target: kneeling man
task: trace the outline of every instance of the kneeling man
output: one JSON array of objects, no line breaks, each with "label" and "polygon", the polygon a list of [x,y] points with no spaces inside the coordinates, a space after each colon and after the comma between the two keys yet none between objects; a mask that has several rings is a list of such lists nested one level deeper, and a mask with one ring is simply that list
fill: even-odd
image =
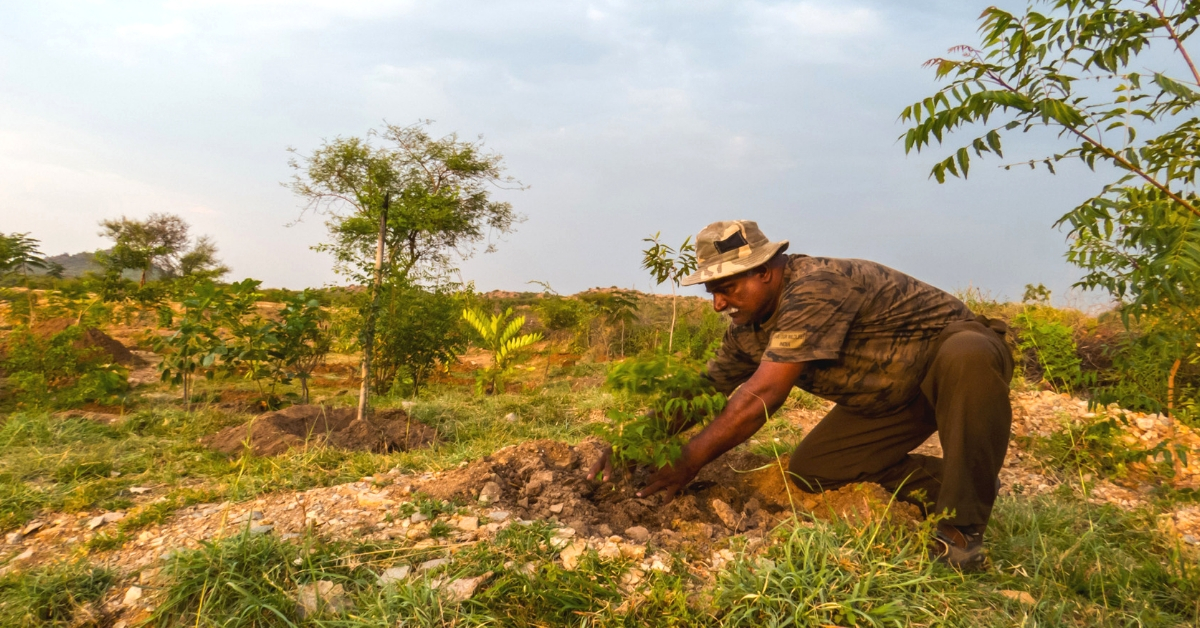
[{"label": "kneeling man", "polygon": [[[1004,341],[1005,324],[974,315],[958,298],[890,268],[870,261],[784,254],[788,241],[772,242],[750,220],[712,223],[696,236],[698,271],[681,282],[685,285],[704,283],[717,312],[726,312],[733,320],[716,357],[706,370],[718,390],[731,395],[725,411],[687,443],[679,460],[655,474],[639,496],[665,491],[669,499],[686,486],[704,465],[751,437],[785,401],[794,385],[837,404],[791,454],[789,472],[799,488],[813,493],[859,482],[876,482],[929,513],[946,515],[938,527],[936,557],[958,568],[973,569],[983,565],[982,536],[998,492],[998,475],[1007,451],[1012,413],[1008,394],[1014,361]],[[940,458],[909,453],[937,431],[944,451]],[[608,462],[604,459],[591,473],[592,478]]]}]

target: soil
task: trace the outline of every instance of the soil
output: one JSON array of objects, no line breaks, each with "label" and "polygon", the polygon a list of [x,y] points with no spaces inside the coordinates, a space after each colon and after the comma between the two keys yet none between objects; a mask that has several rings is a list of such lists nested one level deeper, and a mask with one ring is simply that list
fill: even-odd
[{"label": "soil", "polygon": [[884,517],[897,522],[917,522],[921,517],[919,510],[908,504],[891,503],[891,496],[878,485],[862,484],[820,494],[804,493],[783,478],[788,458],[769,458],[742,451],[732,451],[705,467],[683,494],[666,504],[661,494],[639,499],[635,491],[644,486],[650,473],[644,467],[620,474],[616,482],[602,485],[585,480],[585,471],[601,456],[603,443],[592,437],[573,447],[554,440],[534,441],[503,449],[490,456],[413,487],[442,500],[487,502],[522,519],[558,520],[584,536],[634,535],[626,531],[641,526],[654,539],[665,546],[705,544],[739,533],[764,535],[780,521],[797,513],[810,513],[821,519],[841,518],[858,524]]},{"label": "soil", "polygon": [[262,414],[242,425],[229,427],[201,440],[203,444],[215,450],[231,455],[242,454],[247,448],[257,456],[277,455],[296,447],[325,446],[381,453],[410,450],[430,446],[436,439],[436,430],[412,419],[401,409],[375,411],[362,421],[356,418],[356,409],[344,407],[335,408],[318,405],[295,405],[279,411]]},{"label": "soil", "polygon": [[[108,356],[115,363],[127,366],[143,366],[143,361],[135,355],[124,345],[98,329],[88,326],[84,331],[82,337],[76,344],[76,349],[84,349],[93,348],[98,349]],[[40,338],[46,338],[63,331],[75,324],[72,319],[64,318],[36,322],[31,329],[32,333]]]}]

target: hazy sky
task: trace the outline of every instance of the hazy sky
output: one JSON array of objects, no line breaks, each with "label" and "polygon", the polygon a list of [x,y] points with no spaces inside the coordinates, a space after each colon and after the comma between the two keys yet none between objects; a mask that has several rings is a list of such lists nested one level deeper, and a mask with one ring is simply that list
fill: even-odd
[{"label": "hazy sky", "polygon": [[[973,286],[1018,299],[1024,284],[1043,282],[1062,296],[1076,274],[1063,259],[1065,234],[1051,228],[1058,216],[1099,189],[1099,179],[1075,167],[1060,175],[998,168],[999,160],[976,164],[971,180],[939,185],[926,177],[933,155],[904,156],[898,112],[938,87],[922,62],[959,43],[976,43],[977,16],[989,2],[939,0],[755,2],[576,2],[569,0],[410,2],[332,0],[0,1],[0,232],[30,231],[50,254],[102,248],[96,224],[101,218],[174,211],[217,240],[234,279],[253,275],[271,286],[303,287],[337,282],[329,258],[308,249],[324,237],[323,222],[310,216],[294,227],[301,203],[279,183],[289,178],[287,146],[307,151],[326,138],[361,134],[381,124],[433,119],[435,131],[483,136],[528,190],[496,193],[528,218],[492,252],[462,263],[462,276],[483,289],[532,289],[527,280],[546,280],[561,293],[608,285],[650,289],[648,276],[639,269],[641,239],[659,230],[673,243],[716,219],[753,218],[773,239],[789,239],[795,252],[875,259],[949,290]],[[1010,162],[1052,151],[1054,139],[1044,132],[1009,150]],[[1016,10],[1025,2],[992,0]]]}]

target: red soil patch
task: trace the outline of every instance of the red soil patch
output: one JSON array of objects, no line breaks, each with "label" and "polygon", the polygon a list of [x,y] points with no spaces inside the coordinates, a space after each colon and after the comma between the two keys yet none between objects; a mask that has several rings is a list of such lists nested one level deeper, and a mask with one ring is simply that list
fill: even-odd
[{"label": "red soil patch", "polygon": [[279,411],[262,414],[243,425],[230,427],[200,440],[204,445],[230,455],[242,454],[247,448],[258,456],[276,455],[297,447],[324,446],[381,453],[409,450],[428,446],[436,440],[436,430],[412,419],[402,409],[375,411],[363,421],[356,419],[356,408],[333,408],[317,405],[296,405]]}]

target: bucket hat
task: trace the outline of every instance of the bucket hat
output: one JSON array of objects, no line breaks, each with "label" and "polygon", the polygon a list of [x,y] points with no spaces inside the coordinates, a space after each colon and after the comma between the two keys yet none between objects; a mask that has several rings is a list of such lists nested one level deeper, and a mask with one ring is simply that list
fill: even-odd
[{"label": "bucket hat", "polygon": [[711,281],[734,275],[760,266],[788,247],[789,241],[771,242],[753,221],[736,220],[711,223],[698,233],[696,239],[697,271],[682,280],[681,285],[687,286]]}]

